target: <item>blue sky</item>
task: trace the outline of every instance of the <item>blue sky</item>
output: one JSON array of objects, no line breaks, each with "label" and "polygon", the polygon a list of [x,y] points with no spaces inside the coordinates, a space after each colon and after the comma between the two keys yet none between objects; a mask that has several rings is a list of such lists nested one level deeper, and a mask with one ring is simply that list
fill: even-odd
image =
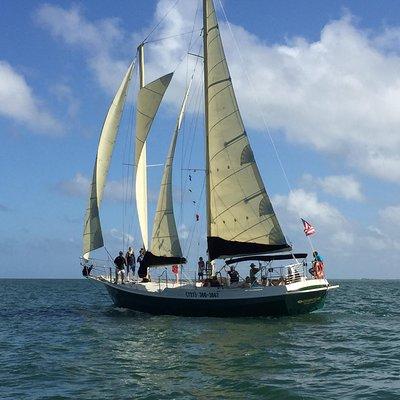
[{"label": "blue sky", "polygon": [[[313,242],[326,259],[329,276],[337,278],[399,278],[400,230],[400,80],[399,27],[400,3],[396,1],[223,1],[240,55],[216,0],[227,56],[244,121],[268,191],[285,233],[297,251],[309,250],[299,219],[299,214],[317,228]],[[0,201],[0,277],[78,277],[83,217],[86,205],[88,180],[91,175],[99,133],[108,105],[139,43],[175,1],[30,2],[3,0],[0,6]],[[124,201],[128,168],[122,164],[132,160],[129,144],[132,133],[133,96],[138,84],[135,77],[122,123],[101,215],[107,248],[114,254],[122,247],[122,236],[139,248],[139,235],[133,204]],[[201,171],[194,174],[181,189],[179,171],[174,174],[177,218],[184,248],[192,258],[204,253],[204,214],[201,193],[203,178]],[[150,137],[148,163],[163,163],[188,73],[195,61],[185,59],[179,65]],[[150,44],[146,47],[146,82],[175,69],[187,48],[189,35]],[[201,121],[194,130],[200,93],[193,95],[176,156],[193,151],[190,167],[203,166]],[[181,0],[149,39],[176,35],[192,30],[197,1]],[[150,168],[150,222],[152,218],[161,168]],[[266,121],[290,182],[290,193],[264,127],[262,115]],[[193,219],[198,207],[201,218],[197,225]],[[200,42],[196,32],[194,50],[198,50]],[[179,193],[184,193],[185,200],[181,209]]]}]

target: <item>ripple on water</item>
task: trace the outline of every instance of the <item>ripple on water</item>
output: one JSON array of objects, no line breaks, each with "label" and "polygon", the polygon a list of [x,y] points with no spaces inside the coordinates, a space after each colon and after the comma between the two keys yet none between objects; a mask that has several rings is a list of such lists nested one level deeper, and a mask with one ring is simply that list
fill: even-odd
[{"label": "ripple on water", "polygon": [[303,316],[279,318],[241,318],[235,319],[158,317],[115,308],[106,294],[83,280],[71,281],[41,281],[3,280],[0,291],[0,398],[9,399],[103,399],[323,399],[399,399],[400,387],[398,375],[400,368],[400,283],[396,281],[342,281],[340,289],[330,294],[322,311]]}]

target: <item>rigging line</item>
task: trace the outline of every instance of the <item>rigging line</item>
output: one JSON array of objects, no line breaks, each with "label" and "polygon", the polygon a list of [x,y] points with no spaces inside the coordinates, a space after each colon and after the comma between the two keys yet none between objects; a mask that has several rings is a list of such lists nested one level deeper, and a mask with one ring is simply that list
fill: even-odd
[{"label": "rigging line", "polygon": [[[187,146],[186,148],[182,143],[181,160],[181,202],[179,224],[181,224],[183,219],[183,214],[184,200],[187,187],[188,173],[187,174],[184,182],[183,173],[183,169],[182,167],[185,163],[187,151]],[[188,144],[190,143],[192,148],[194,146],[194,142],[193,138],[195,133],[193,127],[193,125],[195,130],[198,122],[195,121],[193,124],[194,119],[192,115],[190,127],[190,131],[192,134],[192,140],[189,140]],[[197,91],[197,95],[192,96],[192,98],[195,98],[197,102],[199,98],[198,96],[198,90],[202,85],[199,84],[193,91],[195,94]],[[198,104],[197,114],[195,117],[196,120],[198,119],[199,110],[201,106]],[[198,63],[196,62],[194,71],[192,76],[194,77],[197,67]],[[190,106],[190,102],[187,108],[191,107]]]},{"label": "rigging line", "polygon": [[175,7],[179,2],[181,0],[176,0],[175,2],[168,10],[164,15],[153,28],[145,38],[142,42],[143,45],[152,34],[160,25],[166,18],[169,14]]},{"label": "rigging line", "polygon": [[[196,22],[200,4],[200,0],[198,0],[194,19],[193,22],[190,39],[189,38],[188,51],[188,55],[190,50],[193,38],[193,36],[195,29]],[[187,57],[187,63],[186,76],[186,80],[188,83],[189,65],[189,57]],[[202,29],[200,27],[200,33]]]},{"label": "rigging line", "polygon": [[[191,157],[195,143],[194,139],[195,133],[197,129],[197,122],[199,118],[200,108],[200,103],[199,105],[194,120],[194,129],[191,130],[192,134],[191,140],[189,140],[190,146],[190,151],[189,153],[190,157],[188,161],[187,162],[189,165],[191,158]],[[185,197],[187,193],[188,183],[188,177],[190,173],[191,172],[187,169],[185,170],[187,170],[184,183],[181,187],[182,195],[182,204],[181,202],[182,206],[185,200]],[[184,162],[186,162],[186,159],[187,149],[184,156],[185,158]],[[181,218],[183,218],[183,213],[182,211]],[[184,169],[181,170],[182,174],[185,169]]]},{"label": "rigging line", "polygon": [[[191,48],[193,47],[189,48],[187,53],[186,53],[180,58],[172,72],[175,73],[176,71],[180,66],[185,59],[186,57],[187,59],[189,52],[193,49]],[[192,46],[194,47],[199,39],[200,37],[199,35],[193,43]]]},{"label": "rigging line", "polygon": [[201,31],[201,29],[195,30],[193,28],[193,30],[177,34],[164,37],[155,39],[148,41],[143,42],[142,44],[148,44],[162,41],[178,37],[180,37],[191,34],[192,36],[194,31]]},{"label": "rigging line", "polygon": [[[242,64],[242,69],[245,74],[246,78],[253,93],[257,106],[261,112],[260,113],[264,127],[265,131],[267,132],[268,136],[273,148],[278,162],[283,174],[290,193],[294,193],[288,177],[282,161],[279,155],[277,148],[273,139],[268,125],[265,118],[257,93],[253,84],[246,69],[244,68],[245,62],[242,55],[237,41],[235,37],[230,23],[228,19],[224,8],[221,0],[219,0],[220,7],[222,11],[229,30]],[[296,206],[297,215],[301,218],[299,209]]]},{"label": "rigging line", "polygon": [[[196,220],[192,225],[190,239],[187,251],[186,252],[187,259],[189,257],[189,253],[191,249],[191,247],[195,232],[198,228],[198,225]],[[205,185],[205,177],[204,175],[202,187],[200,194],[200,195],[196,204],[195,211],[197,214],[199,211],[201,202],[203,197]]]}]

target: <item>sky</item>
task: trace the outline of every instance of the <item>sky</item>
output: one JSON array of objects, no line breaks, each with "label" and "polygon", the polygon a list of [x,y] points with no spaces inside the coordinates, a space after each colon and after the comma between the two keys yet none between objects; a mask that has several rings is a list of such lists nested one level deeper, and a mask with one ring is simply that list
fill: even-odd
[{"label": "sky", "polygon": [[[263,178],[284,233],[296,251],[311,251],[303,232],[300,217],[309,221],[317,229],[312,243],[325,258],[328,278],[400,278],[400,133],[400,3],[396,1],[299,1],[223,0],[223,10],[219,0],[215,0],[224,45],[240,109]],[[93,2],[1,0],[0,8],[0,278],[74,278],[80,276],[83,219],[100,130],[109,105],[129,64],[136,55],[136,47],[158,23],[145,47],[146,83],[174,70],[174,76],[149,137],[148,164],[160,164],[164,161],[180,103],[197,58],[186,54],[189,48],[194,53],[201,51],[199,2],[195,0],[124,1],[120,0]],[[189,258],[188,274],[199,255],[205,255],[204,172],[202,117],[201,61],[196,67],[196,79],[178,145],[174,187],[176,219],[185,255]],[[134,204],[130,190],[132,179],[134,99],[138,84],[136,74],[133,79],[122,121],[101,213],[103,232],[108,251],[113,255],[131,243],[137,250],[141,245]],[[153,217],[162,168],[149,166],[149,226]],[[106,257],[103,249],[95,253],[98,258]],[[196,168],[197,172],[188,172],[183,168]]]}]

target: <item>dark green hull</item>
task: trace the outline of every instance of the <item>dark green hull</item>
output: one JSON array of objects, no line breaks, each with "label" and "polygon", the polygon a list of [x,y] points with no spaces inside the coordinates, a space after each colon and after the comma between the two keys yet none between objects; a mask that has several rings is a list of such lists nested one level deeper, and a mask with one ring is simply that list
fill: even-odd
[{"label": "dark green hull", "polygon": [[208,300],[202,299],[175,298],[164,296],[154,296],[122,290],[116,285],[106,285],[108,291],[113,301],[116,306],[131,309],[137,311],[158,315],[168,315],[206,317],[220,317],[279,316],[295,315],[307,313],[314,311],[323,307],[327,292],[326,286],[320,290],[302,291],[280,295],[255,297],[251,298],[217,299]]}]

